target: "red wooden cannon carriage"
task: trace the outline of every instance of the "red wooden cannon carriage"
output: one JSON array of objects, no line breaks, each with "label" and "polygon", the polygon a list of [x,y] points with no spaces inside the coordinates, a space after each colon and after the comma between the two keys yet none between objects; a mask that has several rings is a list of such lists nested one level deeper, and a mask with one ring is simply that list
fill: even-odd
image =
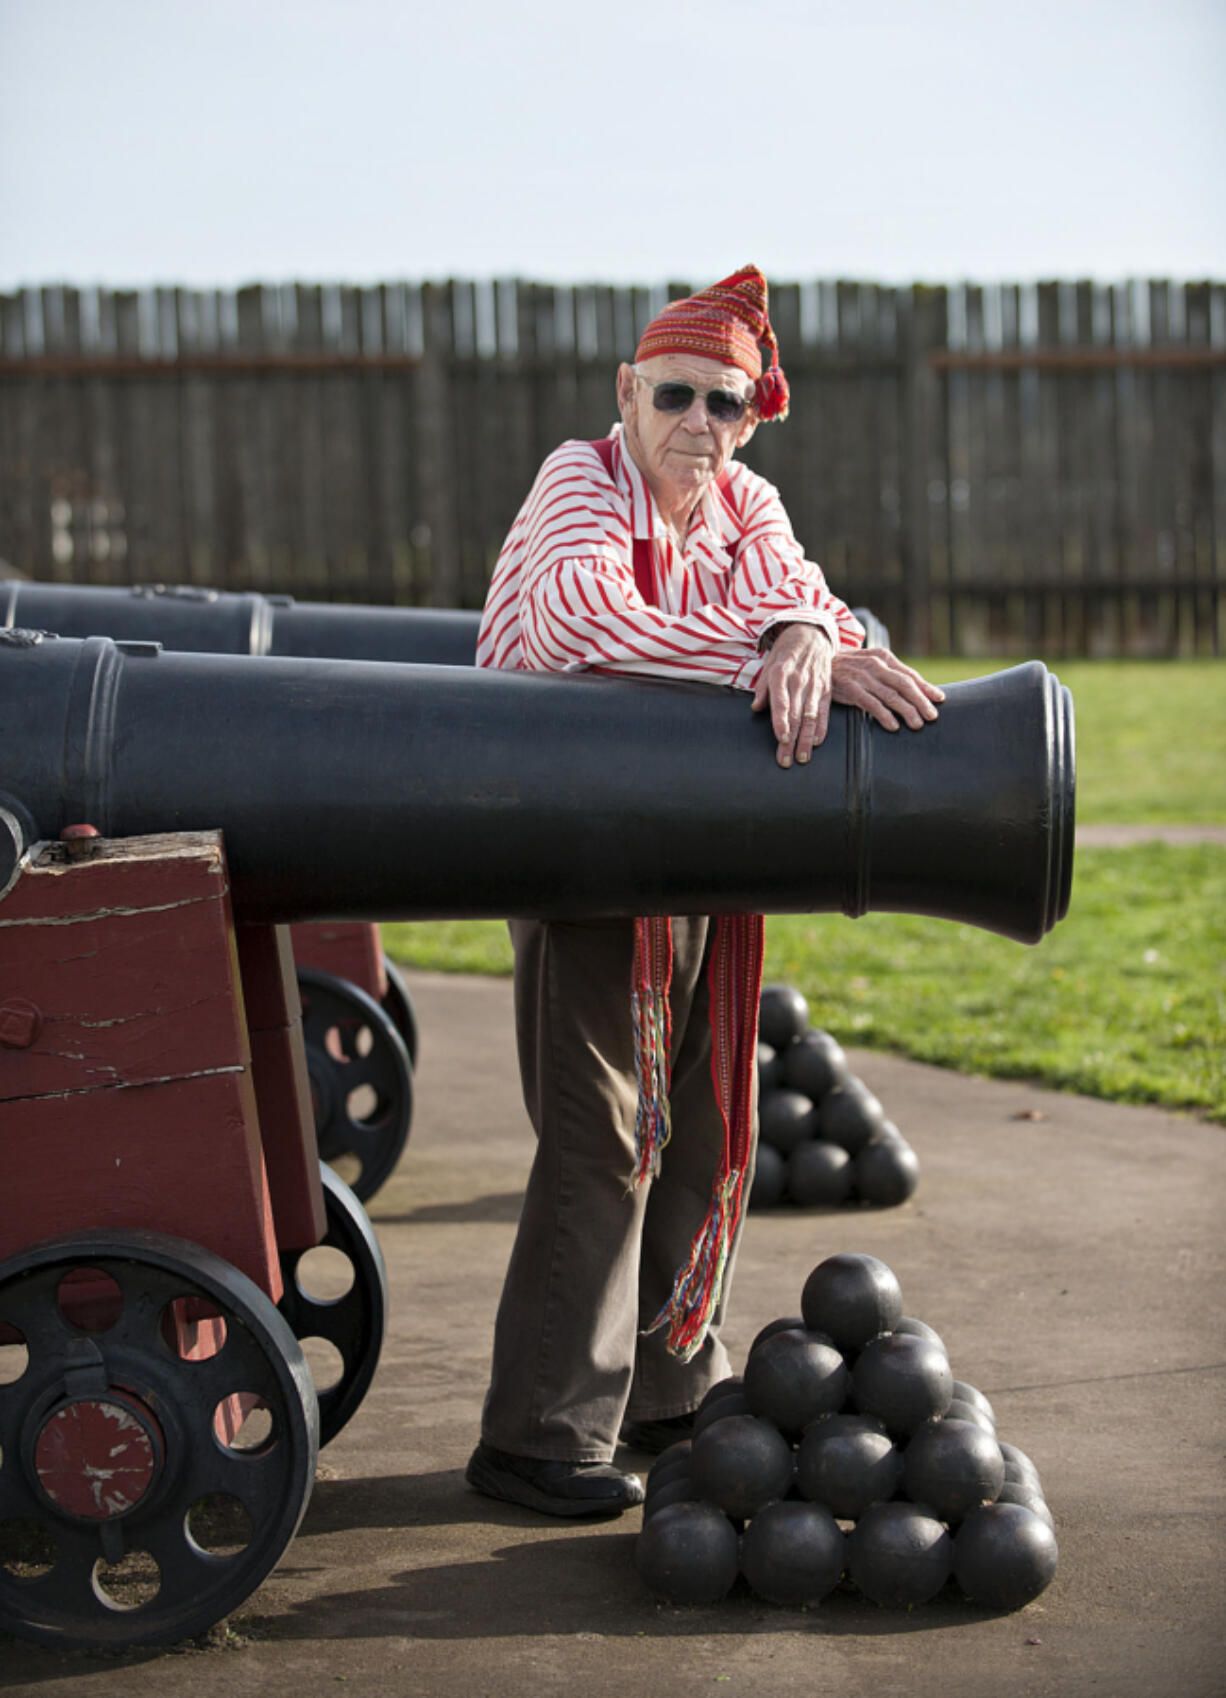
[{"label": "red wooden cannon carriage", "polygon": [[[377,1240],[356,1197],[319,1158],[289,927],[235,922],[223,845],[215,831],[103,840],[87,828],[33,848],[0,902],[0,1111],[5,1159],[0,1220],[0,1627],[46,1642],[134,1644],[180,1639],[202,1630],[245,1599],[278,1560],[299,1523],[313,1484],[316,1453],[354,1414],[375,1372],[386,1314],[386,1279]],[[322,1243],[349,1262],[348,1290],[303,1277],[303,1256]],[[301,1345],[329,1374],[319,1391]]]}]

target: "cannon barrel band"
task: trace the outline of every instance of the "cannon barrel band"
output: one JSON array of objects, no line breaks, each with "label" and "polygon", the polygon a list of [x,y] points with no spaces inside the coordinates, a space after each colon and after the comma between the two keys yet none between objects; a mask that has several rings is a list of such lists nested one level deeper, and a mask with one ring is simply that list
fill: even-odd
[{"label": "cannon barrel band", "polygon": [[738,693],[703,684],[348,661],[171,653],[152,643],[43,638],[13,630],[0,639],[0,787],[34,819],[43,838],[84,820],[109,837],[206,828],[224,832],[238,910],[249,918],[612,917],[641,913],[897,911],[940,916],[1034,943],[1066,912],[1072,876],[1074,777],[1072,699],[1039,661],[948,687],[939,720],[919,732],[886,732],[857,710],[835,706],[827,740],[807,767],[778,768],[770,724]]}]

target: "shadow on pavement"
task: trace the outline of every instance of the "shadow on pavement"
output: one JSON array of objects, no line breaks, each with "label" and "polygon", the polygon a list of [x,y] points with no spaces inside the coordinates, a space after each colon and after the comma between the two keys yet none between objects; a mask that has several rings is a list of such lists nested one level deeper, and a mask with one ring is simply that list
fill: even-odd
[{"label": "shadow on pavement", "polygon": [[401,1570],[388,1585],[322,1593],[297,1604],[267,1627],[275,1638],[410,1637],[432,1640],[573,1635],[600,1637],[675,1637],[812,1632],[835,1635],[885,1636],[947,1630],[986,1619],[992,1613],[966,1603],[953,1587],[918,1609],[890,1611],[877,1608],[849,1587],[835,1592],[816,1610],[774,1607],[752,1594],[741,1580],[719,1605],[680,1608],[656,1602],[637,1576],[632,1555],[640,1517],[631,1515],[615,1530],[592,1531],[589,1524],[548,1524],[528,1512],[469,1493],[458,1472],[404,1478],[320,1483],[302,1532],[307,1538],[357,1527],[406,1528],[472,1523],[536,1535],[498,1548],[480,1560]]},{"label": "shadow on pavement", "polygon": [[398,1214],[384,1214],[376,1208],[371,1211],[371,1219],[377,1227],[406,1224],[517,1223],[524,1199],[522,1189],[509,1192],[489,1194],[456,1202],[429,1204]]},{"label": "shadow on pavement", "polygon": [[790,1609],[764,1604],[740,1582],[717,1606],[676,1607],[653,1601],[632,1568],[633,1533],[612,1539],[590,1535],[552,1538],[500,1548],[486,1560],[403,1571],[387,1586],[329,1593],[299,1602],[269,1626],[269,1636],[279,1639],[418,1638],[433,1640],[581,1636],[599,1638],[744,1636],[752,1633],[809,1633],[870,1637],[945,1631],[979,1621],[990,1615],[946,1593],[914,1610],[881,1611],[850,1590],[835,1592],[816,1609]]}]

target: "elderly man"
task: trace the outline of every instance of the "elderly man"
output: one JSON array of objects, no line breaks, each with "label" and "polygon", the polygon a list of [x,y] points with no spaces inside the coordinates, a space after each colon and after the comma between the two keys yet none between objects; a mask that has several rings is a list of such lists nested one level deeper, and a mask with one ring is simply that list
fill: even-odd
[{"label": "elderly man", "polygon": [[[618,1438],[647,1453],[687,1434],[704,1392],[730,1371],[720,1334],[756,1136],[754,1057],[762,951],[761,918],[688,916],[643,921],[513,922],[516,1021],[522,1084],[538,1144],[497,1318],[490,1386],[467,1479],[478,1492],[557,1516],[610,1515],[642,1500],[642,1482],[612,1464]],[[506,541],[490,586],[478,644],[478,665],[566,672],[587,669],[704,680],[749,693],[752,710],[769,711],[779,765],[806,764],[825,738],[832,700],[863,708],[891,732],[935,719],[941,692],[886,651],[864,651],[862,629],[797,543],[775,489],[732,458],[761,422],[786,417],[788,392],[768,314],[766,278],[749,267],[659,313],[616,378],[620,425],[597,443],[569,441],[548,457]]]}]

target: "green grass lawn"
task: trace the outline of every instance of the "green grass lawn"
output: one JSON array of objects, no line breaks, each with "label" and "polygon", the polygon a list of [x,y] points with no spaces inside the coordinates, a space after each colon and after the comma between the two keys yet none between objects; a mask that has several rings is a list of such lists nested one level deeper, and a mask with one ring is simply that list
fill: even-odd
[{"label": "green grass lawn", "polygon": [[[837,915],[771,917],[767,930],[767,977],[793,984],[808,996],[813,1022],[848,1042],[986,1075],[1035,1078],[1051,1086],[1119,1100],[1194,1109],[1226,1122],[1226,845],[1077,850],[1070,913],[1039,946],[1026,947],[967,926],[910,916],[870,915],[853,922]],[[1079,823],[1226,823],[1226,664],[1190,662],[1064,662],[1052,667],[1073,692],[1077,726]],[[385,947],[395,961],[430,969],[494,974],[510,972],[510,947],[501,921],[384,926]],[[928,659],[920,669],[939,683],[974,676],[998,667]]]}]

